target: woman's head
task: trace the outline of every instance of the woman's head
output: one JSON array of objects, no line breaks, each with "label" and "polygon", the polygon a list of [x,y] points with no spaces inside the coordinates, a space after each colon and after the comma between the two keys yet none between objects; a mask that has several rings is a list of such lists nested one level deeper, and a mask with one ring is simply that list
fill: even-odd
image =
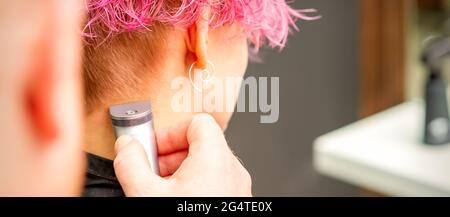
[{"label": "woman's head", "polygon": [[[190,66],[195,62],[197,67],[206,68],[208,60],[215,65],[215,77],[220,79],[229,76],[243,76],[247,65],[248,48],[252,47],[251,51],[256,52],[258,48],[264,45],[281,48],[285,46],[290,27],[296,28],[295,23],[296,19],[315,19],[304,14],[315,10],[294,10],[283,0],[142,0],[138,1],[120,0],[87,0],[88,18],[84,30],[85,38],[84,73],[86,88],[88,112],[96,107],[126,100],[151,98],[155,101],[165,101],[161,97],[170,87],[170,81],[177,76],[187,76]],[[214,114],[219,121],[226,122],[231,114]]]}]

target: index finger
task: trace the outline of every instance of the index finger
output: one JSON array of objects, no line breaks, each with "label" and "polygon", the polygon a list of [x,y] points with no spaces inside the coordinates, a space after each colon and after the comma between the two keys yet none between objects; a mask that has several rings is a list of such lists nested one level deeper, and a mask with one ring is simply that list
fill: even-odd
[{"label": "index finger", "polygon": [[210,151],[215,149],[223,145],[227,145],[224,134],[222,129],[211,115],[207,114],[197,114],[192,120],[187,131],[187,141],[189,145],[189,155],[195,152],[206,151]]},{"label": "index finger", "polygon": [[187,131],[191,121],[191,119],[183,121],[176,125],[167,128],[161,129],[155,132],[156,136],[156,139],[158,147],[158,155],[166,155],[178,152],[187,150],[189,146],[187,139]]}]

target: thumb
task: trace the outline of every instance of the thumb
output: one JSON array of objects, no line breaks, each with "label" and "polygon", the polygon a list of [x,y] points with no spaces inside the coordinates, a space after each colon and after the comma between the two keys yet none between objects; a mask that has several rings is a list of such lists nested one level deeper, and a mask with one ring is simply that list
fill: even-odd
[{"label": "thumb", "polygon": [[116,175],[124,191],[127,196],[152,195],[158,190],[163,180],[162,178],[155,174],[152,171],[143,146],[138,141],[127,135],[125,135],[118,138],[115,145],[116,156],[114,160],[114,167]]}]

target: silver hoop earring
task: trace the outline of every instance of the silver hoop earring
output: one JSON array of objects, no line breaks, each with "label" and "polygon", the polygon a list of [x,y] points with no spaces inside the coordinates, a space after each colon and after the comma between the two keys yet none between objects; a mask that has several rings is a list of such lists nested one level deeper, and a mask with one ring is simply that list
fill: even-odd
[{"label": "silver hoop earring", "polygon": [[[207,83],[213,80],[214,78],[215,70],[215,66],[212,62],[208,60],[207,63],[207,67],[204,69],[202,69],[202,73],[200,77],[201,82],[203,83]],[[192,77],[192,70],[194,69],[194,65],[198,62],[196,61],[190,65],[189,72],[189,77],[191,84],[197,91],[202,92],[202,88],[198,87],[194,82],[193,78]],[[203,72],[207,72],[207,76],[204,80]]]}]

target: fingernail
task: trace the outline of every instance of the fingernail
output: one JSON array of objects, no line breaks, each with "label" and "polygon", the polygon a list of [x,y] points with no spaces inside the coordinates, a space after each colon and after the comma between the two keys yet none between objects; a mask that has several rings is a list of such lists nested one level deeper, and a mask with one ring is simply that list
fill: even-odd
[{"label": "fingernail", "polygon": [[121,136],[116,140],[115,145],[116,150],[117,150],[121,149],[119,148],[131,142],[134,139],[130,136],[128,135],[123,135]]}]

